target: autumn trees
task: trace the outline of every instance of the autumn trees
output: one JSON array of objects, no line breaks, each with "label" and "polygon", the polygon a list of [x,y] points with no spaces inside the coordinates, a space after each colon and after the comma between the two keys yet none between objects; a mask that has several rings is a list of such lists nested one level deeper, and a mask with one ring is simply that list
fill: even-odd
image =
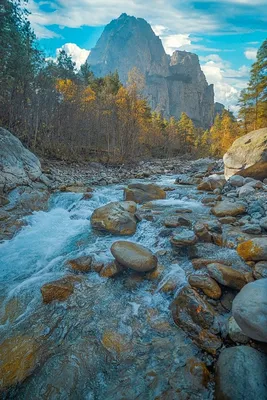
[{"label": "autumn trees", "polygon": [[227,110],[215,118],[214,125],[205,131],[199,127],[194,126],[193,121],[183,112],[178,120],[173,117],[167,119],[162,115],[151,110],[143,93],[145,78],[136,67],[129,72],[127,84],[123,86],[116,71],[103,77],[96,77],[86,63],[77,71],[75,64],[65,51],[60,51],[56,60],[45,60],[44,54],[38,49],[38,43],[27,19],[27,13],[18,2],[3,0],[0,5],[0,124],[11,130],[29,147],[43,156],[54,157],[67,160],[92,159],[109,162],[125,162],[135,160],[139,157],[170,157],[185,154],[196,157],[212,155],[221,158],[237,137],[251,130],[267,125],[267,40],[262,44],[257,55],[257,61],[253,64],[248,88],[241,92],[239,103],[240,107],[239,121]]}]

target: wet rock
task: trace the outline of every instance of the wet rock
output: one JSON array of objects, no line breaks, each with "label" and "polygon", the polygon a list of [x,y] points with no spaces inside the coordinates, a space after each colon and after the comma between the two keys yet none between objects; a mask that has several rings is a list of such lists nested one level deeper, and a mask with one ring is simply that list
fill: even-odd
[{"label": "wet rock", "polygon": [[235,140],[230,148],[223,158],[225,166],[225,176],[228,180],[232,175],[237,174],[245,177],[249,177],[262,180],[267,176],[266,146],[267,140],[267,127],[251,132]]},{"label": "wet rock", "polygon": [[266,367],[267,363],[267,356],[248,346],[239,346],[237,347],[227,348],[222,351],[220,355],[216,366],[215,383],[215,398],[219,400],[250,400],[254,399],[265,400],[267,391],[267,371]]},{"label": "wet rock", "polygon": [[197,189],[200,190],[208,191],[212,191],[216,189],[222,189],[226,182],[226,180],[220,175],[212,175],[208,177],[203,179],[203,181],[198,185]]},{"label": "wet rock", "polygon": [[178,213],[191,213],[193,212],[192,209],[184,207],[179,207],[181,208],[176,208],[175,212]]},{"label": "wet rock", "polygon": [[93,189],[90,187],[86,186],[82,184],[74,184],[72,185],[67,186],[63,186],[59,189],[63,192],[67,192],[78,193],[88,194],[93,192]]},{"label": "wet rock", "polygon": [[252,261],[267,261],[267,235],[266,237],[254,238],[244,242],[240,243],[237,247],[237,251],[240,256],[245,260]]},{"label": "wet rock", "polygon": [[192,225],[191,221],[183,217],[179,216],[170,216],[165,219],[164,224],[167,227],[174,228],[180,226],[192,227],[190,226]]},{"label": "wet rock", "polygon": [[242,227],[241,228],[242,232],[250,234],[258,235],[261,234],[261,229],[260,225],[252,224],[246,224]]},{"label": "wet rock", "polygon": [[199,221],[195,223],[194,227],[194,231],[196,235],[201,241],[210,243],[211,241],[212,243],[212,236],[209,231],[208,228],[203,222]]},{"label": "wet rock", "polygon": [[248,185],[245,185],[238,189],[238,195],[241,199],[241,197],[245,197],[254,193],[255,191],[255,190],[251,185],[247,184]]},{"label": "wet rock", "polygon": [[132,235],[136,230],[136,225],[137,221],[134,214],[136,211],[136,203],[129,201],[124,202],[113,202],[99,208],[94,211],[91,217],[91,223],[94,228],[101,231],[109,232],[113,234],[126,235]]},{"label": "wet rock", "polygon": [[165,269],[166,268],[162,265],[158,264],[156,268],[150,272],[149,271],[146,275],[146,279],[154,281],[159,279],[163,273]]},{"label": "wet rock", "polygon": [[234,299],[232,311],[235,319],[237,323],[245,334],[251,338],[263,342],[267,342],[267,279],[261,279],[250,283],[245,286]]},{"label": "wet rock", "polygon": [[192,287],[200,289],[209,297],[213,299],[218,299],[220,298],[222,293],[220,287],[214,279],[207,275],[206,275],[193,274],[189,276],[189,282]]},{"label": "wet rock", "polygon": [[228,181],[231,185],[232,186],[237,187],[241,187],[245,184],[245,180],[244,177],[243,177],[239,175],[234,175],[230,177]]},{"label": "wet rock", "polygon": [[172,245],[176,247],[191,246],[197,243],[197,238],[194,232],[190,230],[185,229],[178,233],[175,234],[171,237],[171,241]]},{"label": "wet rock", "polygon": [[219,217],[219,222],[222,224],[233,224],[238,220],[234,217],[228,216],[220,218]]},{"label": "wet rock", "polygon": [[260,279],[267,278],[267,261],[263,261],[256,263],[253,269],[253,275],[255,279]]},{"label": "wet rock", "polygon": [[236,295],[236,291],[225,291],[224,289],[222,296],[220,300],[220,303],[224,309],[230,312],[232,308],[232,304],[234,299]]},{"label": "wet rock", "polygon": [[214,215],[218,217],[233,216],[233,217],[242,214],[246,212],[246,207],[244,203],[238,202],[232,202],[225,200],[224,201],[218,202],[215,207],[211,210]]},{"label": "wet rock", "polygon": [[71,260],[69,260],[68,263],[70,266],[74,271],[83,272],[85,273],[90,271],[92,266],[92,261],[93,261],[91,256],[84,256]]},{"label": "wet rock", "polygon": [[260,225],[263,229],[267,231],[267,217],[263,218],[262,218],[260,222]]},{"label": "wet rock", "polygon": [[239,343],[245,344],[248,343],[249,339],[242,331],[238,324],[236,322],[233,316],[229,318],[228,323],[228,334],[232,341]]},{"label": "wet rock", "polygon": [[30,376],[38,364],[38,347],[36,341],[32,337],[22,336],[17,336],[5,340],[0,346],[0,391],[8,388],[22,382],[29,376]]},{"label": "wet rock", "polygon": [[196,291],[188,286],[186,286],[181,289],[171,305],[172,314],[175,324],[182,328],[201,348],[212,354],[215,354],[217,350],[221,345],[221,340],[213,334],[218,332],[218,328],[216,325],[216,314],[212,307],[203,299],[199,295]]},{"label": "wet rock", "polygon": [[213,258],[215,259],[196,258],[197,259],[192,259],[191,261],[194,269],[197,270],[202,269],[207,267],[207,265],[214,263],[226,264],[227,266],[226,260],[219,259]]},{"label": "wet rock", "polygon": [[136,271],[142,272],[146,272],[151,271],[156,268],[157,264],[157,258],[150,250],[143,246],[136,243],[131,242],[127,241],[118,241],[114,242],[111,248],[111,252],[115,259],[120,264],[124,267],[132,269]]},{"label": "wet rock", "polygon": [[217,263],[213,263],[208,265],[207,268],[209,275],[219,283],[223,285],[234,289],[239,290],[245,286],[249,281],[253,280],[252,275],[252,273],[246,272],[248,273],[243,273],[225,265]]},{"label": "wet rock", "polygon": [[116,276],[121,273],[124,269],[119,263],[115,262],[110,262],[101,269],[100,274],[101,277],[110,278],[112,278]]},{"label": "wet rock", "polygon": [[47,304],[50,303],[55,300],[58,301],[64,301],[72,294],[74,290],[74,286],[76,282],[79,282],[79,278],[74,276],[68,276],[63,278],[46,284],[41,287],[41,293],[43,298],[43,302]]},{"label": "wet rock", "polygon": [[134,184],[128,185],[128,187],[124,189],[124,194],[125,200],[129,201],[133,201],[139,204],[141,204],[155,200],[161,199],[165,199],[166,197],[166,192],[158,186],[153,184],[145,184],[138,183]]},{"label": "wet rock", "polygon": [[201,179],[197,177],[193,177],[186,175],[181,175],[177,177],[175,181],[176,184],[185,185],[192,185],[199,184],[201,181]]}]

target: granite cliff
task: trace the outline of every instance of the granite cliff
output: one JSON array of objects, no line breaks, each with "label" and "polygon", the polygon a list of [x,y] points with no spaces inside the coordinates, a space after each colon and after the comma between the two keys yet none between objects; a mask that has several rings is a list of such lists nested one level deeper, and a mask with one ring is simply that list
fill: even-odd
[{"label": "granite cliff", "polygon": [[165,53],[161,40],[153,31],[150,25],[143,19],[122,14],[119,18],[112,21],[106,26],[100,38],[88,57],[88,62],[96,76],[103,76],[111,72],[118,71],[121,80],[125,85],[130,70],[134,67],[138,68],[145,77],[146,84],[144,92],[153,110],[159,111],[166,117],[174,116],[178,119],[183,111],[193,120],[196,125],[206,128],[212,124],[214,116],[214,96],[213,85],[208,85],[204,74],[200,67],[198,55],[184,51],[175,51],[171,57]]}]

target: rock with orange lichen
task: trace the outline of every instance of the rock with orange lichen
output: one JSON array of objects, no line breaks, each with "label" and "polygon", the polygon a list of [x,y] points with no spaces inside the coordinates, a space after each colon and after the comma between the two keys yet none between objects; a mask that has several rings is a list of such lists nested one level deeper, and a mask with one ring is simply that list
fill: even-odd
[{"label": "rock with orange lichen", "polygon": [[182,328],[196,343],[201,348],[212,354],[216,354],[216,352],[221,346],[221,341],[215,334],[219,332],[216,314],[214,310],[195,290],[188,286],[184,286],[180,291],[172,303],[171,308],[172,314],[175,324]]},{"label": "rock with orange lichen", "polygon": [[0,345],[0,391],[22,382],[33,372],[37,365],[38,361],[38,347],[36,342],[31,337],[23,336],[19,336],[7,339]]},{"label": "rock with orange lichen", "polygon": [[65,301],[73,292],[75,283],[80,282],[80,279],[76,276],[68,276],[63,278],[46,284],[41,287],[41,291],[44,303],[48,304],[55,300],[60,301]]},{"label": "rock with orange lichen", "polygon": [[249,261],[267,261],[267,236],[262,237],[254,238],[253,239],[240,243],[237,247],[237,251],[238,253],[244,260]]}]

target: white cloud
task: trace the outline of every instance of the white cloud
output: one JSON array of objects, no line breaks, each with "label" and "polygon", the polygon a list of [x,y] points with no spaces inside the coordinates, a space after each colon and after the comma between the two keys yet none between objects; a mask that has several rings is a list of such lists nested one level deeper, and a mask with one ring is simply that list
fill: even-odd
[{"label": "white cloud", "polygon": [[57,8],[52,12],[46,12],[40,7],[42,3],[37,3],[33,0],[29,0],[28,8],[31,13],[30,18],[32,24],[36,27],[45,26],[46,28],[55,24],[64,27],[69,27],[76,28],[84,25],[97,26],[101,26],[109,23],[111,19],[117,18],[121,13],[125,12],[128,14],[147,19],[154,27],[159,27],[159,33],[161,28],[167,26],[176,34],[210,32],[216,31],[220,26],[220,19],[214,16],[197,12],[192,9],[177,9],[173,1],[168,2],[161,0],[156,1],[152,0],[143,1],[139,0],[131,0],[127,1],[123,0],[96,0],[57,0],[57,4],[53,3],[54,8]]},{"label": "white cloud", "polygon": [[90,50],[83,49],[78,46],[74,43],[67,43],[62,46],[62,47],[57,49],[56,52],[57,56],[59,54],[60,50],[65,50],[66,53],[72,57],[72,59],[76,64],[76,68],[80,70],[80,66],[85,62],[88,57],[89,53],[90,55]]},{"label": "white cloud", "polygon": [[245,57],[249,60],[251,60],[255,61],[256,59],[258,49],[256,48],[247,48],[244,53]]},{"label": "white cloud", "polygon": [[211,54],[205,57],[200,57],[201,67],[206,77],[208,82],[214,84],[215,96],[215,101],[222,103],[228,108],[234,112],[237,112],[238,108],[237,104],[240,91],[247,86],[247,83],[249,75],[249,68],[246,66],[242,66],[236,70],[231,68],[231,64],[220,57],[216,54]]},{"label": "white cloud", "polygon": [[175,50],[180,49],[183,47],[188,46],[190,47],[191,43],[191,41],[189,37],[189,34],[171,34],[173,35],[161,36],[161,37],[163,44],[164,47],[167,54],[172,54]]}]

